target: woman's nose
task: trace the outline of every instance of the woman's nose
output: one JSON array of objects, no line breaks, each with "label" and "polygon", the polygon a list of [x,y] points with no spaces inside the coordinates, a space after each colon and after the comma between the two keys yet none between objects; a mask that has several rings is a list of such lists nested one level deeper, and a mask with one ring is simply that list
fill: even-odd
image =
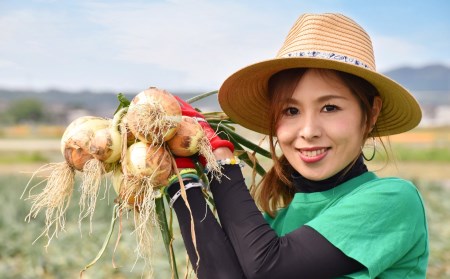
[{"label": "woman's nose", "polygon": [[322,131],[320,123],[318,119],[312,115],[308,116],[305,115],[301,121],[300,119],[299,136],[303,139],[309,141],[320,137],[322,133]]}]

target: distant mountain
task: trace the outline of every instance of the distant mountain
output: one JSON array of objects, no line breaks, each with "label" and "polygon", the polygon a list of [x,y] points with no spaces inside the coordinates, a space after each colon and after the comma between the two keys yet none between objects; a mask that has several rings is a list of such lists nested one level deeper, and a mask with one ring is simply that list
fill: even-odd
[{"label": "distant mountain", "polygon": [[[86,91],[74,93],[61,90],[50,90],[41,92],[22,90],[0,89],[0,114],[10,106],[14,102],[25,99],[33,99],[38,100],[43,103],[49,113],[57,111],[69,112],[81,109],[85,110],[93,115],[104,117],[112,117],[119,104],[117,97],[118,92],[109,92],[97,93]],[[213,95],[194,103],[193,106],[199,108],[205,112],[216,111],[220,111],[217,99],[217,95]],[[205,92],[195,93],[179,92],[171,92],[186,100]],[[129,93],[123,92],[126,98],[130,100],[139,92]]]},{"label": "distant mountain", "polygon": [[[111,116],[117,107],[118,101],[116,96],[118,92],[110,92],[96,93],[85,91],[75,93],[71,93],[60,90],[50,90],[43,92],[39,92],[23,90],[2,89],[0,83],[0,113],[8,107],[13,102],[19,99],[37,99],[44,103],[49,109],[49,111],[59,109],[65,111],[80,109],[84,109],[97,115],[107,117]],[[410,90],[422,106],[435,107],[439,105],[450,105],[450,68],[443,65],[431,65],[420,68],[402,67],[382,73],[395,80]],[[206,112],[220,110],[217,100],[217,95],[213,95],[195,103],[194,106]],[[171,92],[186,100],[205,92]],[[124,92],[127,99],[131,99],[139,92]]]},{"label": "distant mountain", "polygon": [[404,86],[408,89],[412,91],[443,91],[450,92],[450,68],[443,65],[430,65],[419,68],[407,67],[402,67],[383,73],[387,76],[395,80]]}]

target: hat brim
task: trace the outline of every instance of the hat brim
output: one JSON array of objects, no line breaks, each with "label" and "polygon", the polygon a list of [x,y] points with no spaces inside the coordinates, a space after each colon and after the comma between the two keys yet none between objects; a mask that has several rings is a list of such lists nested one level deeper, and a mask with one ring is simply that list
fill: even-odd
[{"label": "hat brim", "polygon": [[268,96],[268,81],[271,76],[280,71],[292,68],[321,68],[337,70],[355,75],[368,81],[378,90],[383,102],[382,108],[376,124],[376,136],[386,136],[405,132],[414,128],[420,123],[422,113],[419,105],[415,98],[400,84],[381,74],[363,67],[327,59],[300,57],[302,58],[278,58],[264,61],[250,65],[236,72],[226,79],[219,90],[218,99],[222,110],[235,122],[248,129],[264,134],[269,134],[270,129],[269,112],[270,103]]}]

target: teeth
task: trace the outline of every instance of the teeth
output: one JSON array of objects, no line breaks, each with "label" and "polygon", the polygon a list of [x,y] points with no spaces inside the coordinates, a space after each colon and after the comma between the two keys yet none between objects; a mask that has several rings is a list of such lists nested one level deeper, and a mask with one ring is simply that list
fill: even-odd
[{"label": "teeth", "polygon": [[315,150],[309,151],[302,151],[302,154],[308,157],[314,157],[319,155],[325,152],[327,150],[324,148],[322,149]]}]

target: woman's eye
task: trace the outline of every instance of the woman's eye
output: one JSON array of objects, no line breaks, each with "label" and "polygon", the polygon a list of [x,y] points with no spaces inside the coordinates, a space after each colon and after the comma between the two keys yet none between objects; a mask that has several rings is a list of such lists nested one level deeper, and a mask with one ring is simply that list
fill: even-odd
[{"label": "woman's eye", "polygon": [[323,107],[323,111],[326,112],[330,112],[335,111],[339,109],[336,105],[326,105]]},{"label": "woman's eye", "polygon": [[292,107],[287,107],[289,108],[284,109],[284,114],[288,116],[292,116],[298,114],[299,112],[300,111],[296,108]]}]

